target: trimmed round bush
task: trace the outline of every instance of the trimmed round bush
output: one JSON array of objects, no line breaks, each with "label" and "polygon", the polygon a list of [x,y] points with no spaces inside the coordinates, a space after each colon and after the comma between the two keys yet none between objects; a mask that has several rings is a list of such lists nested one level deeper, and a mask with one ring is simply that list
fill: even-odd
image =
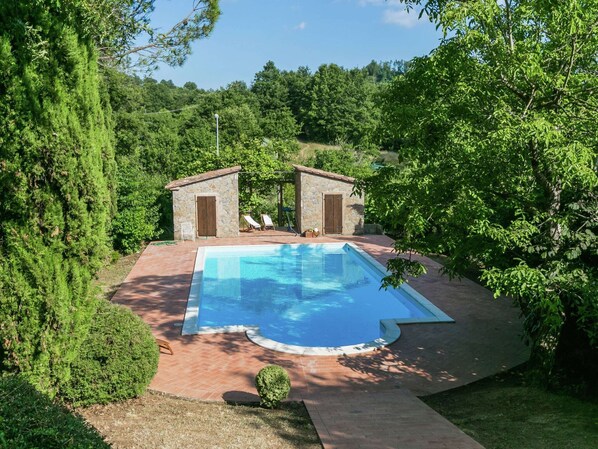
[{"label": "trimmed round bush", "polygon": [[128,308],[100,300],[88,336],[84,342],[77,358],[71,366],[71,376],[61,390],[62,397],[76,406],[106,403],[128,399],[143,394],[157,370],[159,355],[159,351],[149,326]]},{"label": "trimmed round bush", "polygon": [[289,376],[285,369],[276,365],[267,365],[258,372],[255,379],[256,388],[261,400],[261,405],[270,408],[274,408],[279,406],[280,402],[288,397],[291,388],[291,384]]}]

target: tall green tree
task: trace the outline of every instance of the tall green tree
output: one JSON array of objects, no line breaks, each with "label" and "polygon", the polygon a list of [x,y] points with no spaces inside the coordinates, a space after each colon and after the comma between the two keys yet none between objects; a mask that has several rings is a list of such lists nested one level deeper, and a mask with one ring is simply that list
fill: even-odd
[{"label": "tall green tree", "polygon": [[378,83],[391,81],[397,76],[405,73],[408,63],[403,60],[387,61],[379,62],[372,60],[368,65],[363,68],[363,71],[374,81]]},{"label": "tall green tree", "polygon": [[288,93],[288,102],[287,104],[297,123],[301,131],[304,132],[303,128],[303,124],[305,120],[305,114],[308,108],[308,95],[312,80],[312,76],[309,68],[305,66],[301,66],[295,71],[289,71],[283,72],[283,77]]},{"label": "tall green tree", "polygon": [[252,92],[256,95],[262,112],[273,110],[277,110],[287,106],[288,98],[288,90],[284,82],[282,73],[272,61],[268,61],[260,72],[256,72],[251,88]]},{"label": "tall green tree", "polygon": [[259,103],[261,115],[261,126],[265,136],[272,138],[283,139],[292,139],[296,137],[299,131],[295,118],[289,106],[289,92],[282,72],[275,65],[272,61],[268,61],[261,72],[256,73],[251,89],[256,96]]},{"label": "tall green tree", "polygon": [[[415,250],[425,254],[442,252],[450,257],[445,271],[455,276],[473,264],[482,269],[482,280],[496,293],[514,297],[523,314],[526,334],[537,360],[544,362],[549,374],[559,373],[594,385],[598,362],[598,197],[597,193],[598,119],[598,65],[596,55],[598,44],[598,3],[593,0],[507,0],[500,2],[485,0],[453,1],[408,1],[409,6],[418,5],[445,31],[447,37],[429,57],[417,59],[403,76],[394,81],[386,94],[384,105],[385,124],[402,142],[400,168],[386,167],[366,184],[377,213],[397,235],[396,251]],[[402,282],[405,275],[422,273],[421,264],[399,258],[388,263],[393,275],[386,281],[392,285]]]},{"label": "tall green tree", "polygon": [[326,143],[333,143],[344,142],[356,145],[369,144],[376,122],[375,106],[373,102],[373,85],[362,71],[357,69],[346,70],[335,64],[321,65],[313,77],[308,96],[308,104],[305,116],[305,132],[308,137]]},{"label": "tall green tree", "polygon": [[0,371],[22,372],[43,391],[54,393],[61,382],[68,378],[70,362],[76,357],[79,346],[85,337],[92,310],[90,282],[107,252],[107,232],[114,202],[111,187],[114,171],[114,160],[106,95],[101,87],[95,47],[89,30],[76,18],[82,13],[80,2],[35,1],[31,2],[0,2],[0,341]]},{"label": "tall green tree", "polygon": [[[180,66],[189,53],[191,41],[210,34],[219,13],[217,0],[193,0],[190,13],[169,30],[158,30],[149,26],[154,0],[37,0],[29,2],[0,1],[0,371],[20,372],[45,392],[54,393],[70,374],[70,365],[87,333],[89,321],[93,312],[91,279],[107,255],[110,219],[114,213],[114,158],[109,104],[98,66],[127,66],[130,62],[152,68],[159,61]],[[176,126],[171,134],[167,116],[146,124],[134,114],[144,99],[135,88],[142,81],[133,79],[124,90],[128,96],[115,95],[113,101],[126,111],[130,128],[117,142],[123,169],[118,173],[119,213],[111,231],[119,233],[130,223],[136,223],[150,235],[155,231],[147,222],[155,219],[155,204],[136,190],[127,176],[146,172],[145,166],[167,165],[165,152],[139,151],[143,132],[154,137],[148,143],[168,150],[171,139],[180,139]],[[192,89],[177,93],[188,102],[199,94]],[[173,86],[164,83],[156,86],[166,95]],[[135,149],[128,151],[126,142],[135,143]],[[130,210],[128,218],[121,212]]]}]

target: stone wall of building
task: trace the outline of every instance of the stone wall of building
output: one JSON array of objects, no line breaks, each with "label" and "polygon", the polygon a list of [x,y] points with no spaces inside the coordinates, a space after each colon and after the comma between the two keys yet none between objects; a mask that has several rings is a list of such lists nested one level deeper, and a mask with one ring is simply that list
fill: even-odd
[{"label": "stone wall of building", "polygon": [[301,211],[301,172],[296,170],[295,173],[295,230],[300,233],[302,232]]},{"label": "stone wall of building", "polygon": [[357,234],[363,234],[364,220],[364,196],[351,196],[353,188],[353,183],[297,171],[296,176],[296,196],[301,200],[296,202],[296,211],[298,231],[302,232],[309,228],[317,228],[323,232],[324,226],[324,194],[341,194],[343,207],[342,234],[350,235]]},{"label": "stone wall of building", "polygon": [[[196,196],[216,196],[216,217],[217,237],[235,237],[239,235],[239,216],[238,173],[230,174],[183,186],[172,191],[173,205],[174,239],[179,240],[197,237],[197,231]],[[184,231],[190,227],[189,234]]]}]

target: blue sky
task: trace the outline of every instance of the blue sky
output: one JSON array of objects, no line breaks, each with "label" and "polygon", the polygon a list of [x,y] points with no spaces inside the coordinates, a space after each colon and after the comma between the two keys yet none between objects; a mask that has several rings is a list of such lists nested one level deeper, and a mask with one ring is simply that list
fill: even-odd
[{"label": "blue sky", "polygon": [[[293,70],[300,66],[308,66],[313,72],[323,63],[335,63],[345,67],[364,66],[372,60],[386,60],[407,59],[427,54],[438,45],[440,34],[425,17],[419,20],[416,12],[407,13],[398,0],[220,0],[222,14],[210,37],[193,43],[193,53],[182,67],[174,68],[163,66],[151,76],[157,79],[169,79],[179,86],[190,80],[205,89],[222,87],[236,80],[251,82],[255,73],[269,60],[273,60],[280,69]],[[191,0],[156,0],[156,8],[152,21],[155,26],[166,27],[185,15],[190,8]]]}]

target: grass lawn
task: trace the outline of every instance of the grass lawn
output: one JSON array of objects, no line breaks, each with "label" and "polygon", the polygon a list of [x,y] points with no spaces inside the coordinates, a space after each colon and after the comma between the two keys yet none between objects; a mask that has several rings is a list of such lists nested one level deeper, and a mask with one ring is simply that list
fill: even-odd
[{"label": "grass lawn", "polygon": [[255,406],[196,401],[174,398],[154,393],[147,393],[142,397],[121,403],[91,407],[77,411],[101,433],[114,449],[146,449],[210,448],[237,449],[262,448],[291,448],[320,449],[321,444],[305,408],[302,403],[285,403],[279,410],[268,410]]},{"label": "grass lawn", "polygon": [[304,163],[311,158],[315,156],[316,150],[340,150],[343,148],[340,146],[323,144],[314,142],[298,141],[299,146],[300,150],[295,159],[294,162],[300,164]]},{"label": "grass lawn", "polygon": [[143,251],[143,247],[140,251],[126,256],[121,256],[109,265],[100,270],[94,283],[99,289],[102,297],[108,300],[111,299],[133,267]]},{"label": "grass lawn", "polygon": [[[253,405],[239,405],[185,400],[149,392],[139,398],[120,403],[82,408],[77,410],[92,426],[98,430],[115,449],[168,448],[267,448],[312,449],[321,448],[318,436],[305,408],[302,403],[285,403],[280,410],[268,410]],[[119,259],[99,272],[96,284],[105,298],[110,299],[131,270],[141,253],[136,253]]]},{"label": "grass lawn", "polygon": [[488,449],[598,449],[598,404],[562,394],[550,392],[527,383],[525,372],[521,369],[516,369],[509,372],[481,380],[475,383],[449,391],[421,398],[427,404],[459,427]]},{"label": "grass lawn", "polygon": [[[283,410],[267,410],[252,406],[238,406],[221,403],[210,403],[174,398],[153,393],[149,393],[140,398],[123,403],[78,410],[82,415],[105,436],[115,448],[168,448],[191,447],[238,448],[321,448],[318,437],[303,404],[293,403],[285,404]],[[523,369],[516,369],[457,389],[421,398],[426,403],[489,449],[598,449],[598,404],[561,394],[549,392],[528,384]],[[97,282],[108,297],[113,295],[140,255],[136,254],[122,258],[101,272]]]}]

